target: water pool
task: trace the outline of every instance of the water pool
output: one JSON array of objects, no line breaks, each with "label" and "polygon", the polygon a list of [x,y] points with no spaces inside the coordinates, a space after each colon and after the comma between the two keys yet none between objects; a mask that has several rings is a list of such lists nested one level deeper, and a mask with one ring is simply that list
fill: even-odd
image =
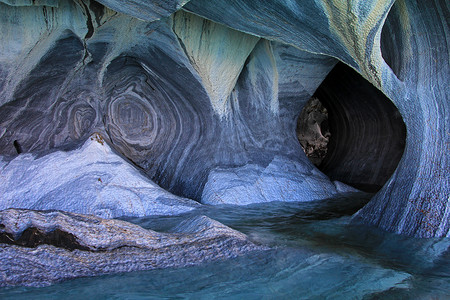
[{"label": "water pool", "polygon": [[175,217],[126,218],[127,220],[153,230],[168,231],[182,219],[197,214],[206,215],[246,234],[255,242],[270,246],[271,250],[251,253],[245,256],[223,261],[216,261],[198,266],[109,275],[71,280],[43,288],[16,287],[0,289],[0,299],[159,299],[163,298],[178,299],[188,298],[197,299],[225,298],[230,299],[444,299],[450,298],[450,239],[418,239],[401,236],[351,222],[351,215],[368,201],[369,195],[346,197],[306,203],[271,203],[238,207],[234,206],[208,207]]}]

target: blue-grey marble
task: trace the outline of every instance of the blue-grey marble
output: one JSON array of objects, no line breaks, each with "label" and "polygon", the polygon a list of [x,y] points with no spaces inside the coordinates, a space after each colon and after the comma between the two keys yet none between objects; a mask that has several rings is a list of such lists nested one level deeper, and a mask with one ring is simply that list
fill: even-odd
[{"label": "blue-grey marble", "polygon": [[99,134],[94,134],[78,149],[66,152],[62,151],[57,151],[41,157],[35,157],[31,154],[22,154],[9,161],[1,161],[0,166],[0,210],[11,208],[16,208],[40,210],[56,210],[93,215],[105,218],[115,218],[124,216],[173,215],[183,213],[202,206],[193,200],[176,196],[166,191],[150,180],[139,170],[128,161],[114,152]]},{"label": "blue-grey marble", "polygon": [[[450,236],[449,121],[449,100],[447,88],[449,82],[448,7],[444,1],[366,0],[349,1],[327,0],[250,0],[132,1],[120,2],[116,1],[60,0],[57,6],[30,5],[27,1],[0,1],[1,30],[0,61],[0,153],[4,162],[28,152],[43,158],[53,152],[78,149],[94,132],[100,133],[111,147],[144,172],[146,176],[164,189],[178,196],[202,202],[202,195],[212,195],[211,187],[232,187],[231,176],[222,176],[223,182],[217,185],[208,179],[226,173],[217,170],[248,170],[250,178],[264,169],[277,157],[283,157],[307,169],[315,168],[306,159],[296,138],[295,128],[296,120],[302,108],[337,62],[341,61],[354,69],[389,98],[398,109],[406,126],[406,143],[403,155],[394,173],[366,207],[356,214],[355,221],[374,225],[390,231],[420,237]],[[311,183],[304,187],[302,201],[309,200],[321,184],[326,181],[324,194],[336,193],[336,185],[321,175],[308,177]],[[280,168],[266,183],[266,190],[276,191],[276,178],[291,178],[290,172]],[[255,190],[253,182],[239,182],[241,192]],[[254,194],[250,193],[242,203],[251,201]]]},{"label": "blue-grey marble", "polygon": [[347,191],[354,192],[358,190],[345,187],[345,184],[341,183],[336,184],[330,181],[328,177],[309,164],[293,161],[277,155],[265,168],[258,165],[248,164],[242,167],[234,168],[221,168],[213,169],[210,173],[202,195],[202,203],[209,204],[233,204],[242,205],[275,201],[297,201],[297,202],[330,198],[341,192]]}]

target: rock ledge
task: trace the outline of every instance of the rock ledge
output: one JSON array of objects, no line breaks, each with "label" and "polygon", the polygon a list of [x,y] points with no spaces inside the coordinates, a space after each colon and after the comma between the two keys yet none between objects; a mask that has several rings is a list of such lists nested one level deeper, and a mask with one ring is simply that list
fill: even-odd
[{"label": "rock ledge", "polygon": [[198,216],[185,220],[169,233],[160,233],[120,220],[108,220],[97,217],[56,211],[9,210],[0,211],[0,286],[22,285],[31,286],[43,286],[66,279],[104,274],[193,265],[212,260],[217,260],[235,257],[250,251],[265,249],[250,242],[245,235],[205,216]]}]

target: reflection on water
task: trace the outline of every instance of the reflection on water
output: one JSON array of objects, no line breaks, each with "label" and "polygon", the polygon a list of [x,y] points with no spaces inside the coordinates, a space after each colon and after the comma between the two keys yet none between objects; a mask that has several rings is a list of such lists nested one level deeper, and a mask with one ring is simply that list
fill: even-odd
[{"label": "reflection on water", "polygon": [[352,224],[350,216],[368,201],[368,195],[358,195],[358,197],[337,198],[319,202],[301,203],[271,203],[238,207],[231,206],[209,207],[176,217],[155,217],[126,219],[147,228],[160,231],[168,231],[185,218],[194,214],[206,215],[246,234],[255,242],[271,246],[272,250],[252,253],[239,258],[191,267],[120,274],[71,280],[45,288],[0,288],[0,298],[5,299],[139,299],[182,298],[205,299],[219,298],[252,299],[443,299],[450,298],[450,239],[417,239],[400,236],[358,224]]}]

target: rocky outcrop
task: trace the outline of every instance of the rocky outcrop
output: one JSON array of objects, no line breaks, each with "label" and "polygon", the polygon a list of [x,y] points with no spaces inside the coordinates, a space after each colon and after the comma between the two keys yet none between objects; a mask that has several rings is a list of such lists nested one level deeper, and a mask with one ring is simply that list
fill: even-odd
[{"label": "rocky outcrop", "polygon": [[245,205],[253,203],[261,203],[274,201],[295,202],[300,202],[315,199],[324,199],[331,198],[342,192],[357,192],[358,190],[347,187],[342,183],[332,183],[329,178],[315,168],[311,166],[287,159],[283,157],[277,156],[272,160],[268,166],[264,168],[257,165],[247,165],[237,168],[223,169],[215,169],[210,172],[208,180],[203,191],[202,199],[202,203],[209,204],[228,204]]},{"label": "rocky outcrop", "polygon": [[158,233],[124,221],[102,219],[97,217],[53,211],[45,211],[15,210],[11,209],[0,212],[0,275],[0,286],[18,285],[41,286],[66,279],[112,273],[154,269],[158,268],[187,266],[209,261],[235,257],[250,251],[261,250],[265,248],[253,244],[242,234],[204,216],[195,217],[184,221],[169,233]]},{"label": "rocky outcrop", "polygon": [[189,211],[201,206],[197,202],[176,196],[166,191],[147,178],[144,174],[114,152],[99,134],[93,134],[81,148],[66,152],[59,151],[40,157],[35,157],[30,154],[20,155],[8,162],[0,162],[1,173],[0,192],[1,196],[0,209],[15,208],[42,210],[61,210],[78,213],[95,215],[105,218],[114,218],[124,216],[173,215]]},{"label": "rocky outcrop", "polygon": [[329,130],[328,119],[328,112],[318,98],[312,97],[305,106],[299,116],[297,123],[297,136],[302,147],[309,160],[311,160],[315,166],[319,166],[328,153],[328,145],[331,134]]},{"label": "rocky outcrop", "polygon": [[[225,170],[248,170],[250,178],[266,169],[277,156],[311,170],[315,168],[304,156],[295,134],[296,119],[303,107],[338,61],[350,66],[391,100],[398,109],[407,131],[403,156],[397,167],[383,159],[372,159],[370,153],[384,153],[381,133],[371,125],[377,142],[366,156],[376,167],[375,174],[385,174],[372,181],[388,181],[369,204],[356,214],[355,220],[374,225],[394,232],[421,237],[450,236],[448,136],[448,70],[447,24],[448,8],[442,1],[366,0],[349,1],[326,0],[271,1],[253,0],[127,1],[119,1],[60,0],[56,6],[54,2],[4,1],[0,3],[2,24],[0,54],[0,153],[6,162],[19,155],[77,149],[95,132],[99,132],[114,149],[143,170],[146,176],[171,193],[202,202],[202,195],[212,195],[209,187],[233,187],[233,172],[225,171],[231,176],[218,176],[225,181],[217,185],[209,180]],[[276,178],[291,178],[292,172],[281,168],[265,181],[267,191],[277,191]],[[310,177],[302,189],[303,195],[313,195],[324,179],[319,175]],[[352,169],[366,158],[358,153],[358,162],[333,168],[341,173],[356,174]],[[240,195],[245,195],[245,190],[255,191],[255,181],[238,180]],[[335,192],[335,185],[328,179],[324,194]],[[343,104],[338,111],[349,112],[357,107],[347,110]],[[358,147],[352,141],[349,153]],[[357,126],[365,127],[363,116]],[[351,136],[348,131],[335,136]],[[388,180],[388,170],[396,170]],[[239,203],[248,203],[249,197]],[[305,196],[301,200],[314,200]]]}]

